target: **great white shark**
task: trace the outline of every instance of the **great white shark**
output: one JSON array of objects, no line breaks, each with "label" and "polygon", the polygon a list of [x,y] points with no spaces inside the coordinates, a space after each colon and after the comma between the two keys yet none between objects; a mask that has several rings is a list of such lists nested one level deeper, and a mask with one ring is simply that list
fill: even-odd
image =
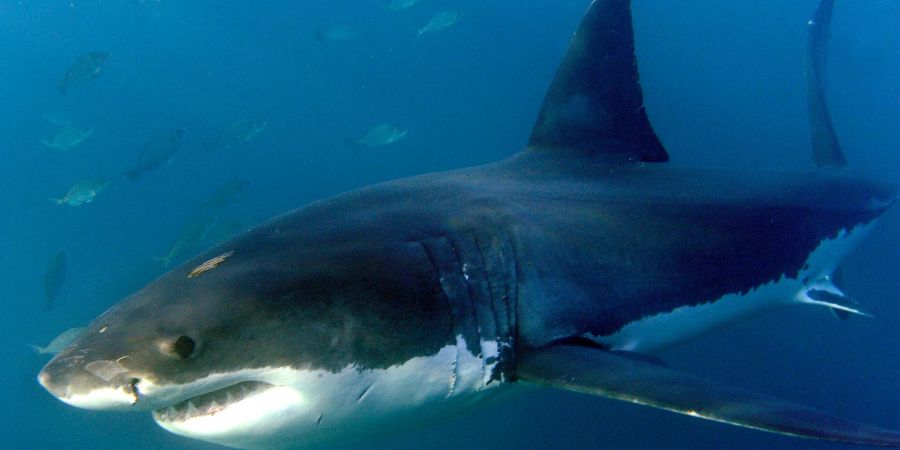
[{"label": "great white shark", "polygon": [[840,315],[867,313],[848,299],[832,279],[841,261],[898,197],[892,187],[855,176],[847,170],[825,106],[823,74],[827,31],[834,0],[823,0],[810,24],[808,65],[815,171],[778,171],[673,168],[645,113],[634,51],[630,3],[626,0],[595,0],[589,8],[550,87],[527,147],[506,160],[478,167],[385,182],[319,201],[275,218],[170,271],[106,311],[38,374],[39,383],[63,402],[85,409],[149,412],[164,429],[191,438],[243,448],[310,447],[399,430],[467,411],[526,384],[549,386],[648,405],[688,415],[783,434],[869,445],[900,446],[900,433],[842,419],[814,409],[675,372],[652,356],[654,351],[763,310],[799,303],[828,307]]}]

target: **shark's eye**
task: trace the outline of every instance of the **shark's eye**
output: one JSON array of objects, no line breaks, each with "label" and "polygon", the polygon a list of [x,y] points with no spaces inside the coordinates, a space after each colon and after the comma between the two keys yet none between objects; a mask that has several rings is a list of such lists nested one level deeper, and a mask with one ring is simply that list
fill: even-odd
[{"label": "shark's eye", "polygon": [[185,359],[190,358],[193,354],[196,347],[195,341],[189,337],[182,335],[172,344],[171,351],[180,358]]}]

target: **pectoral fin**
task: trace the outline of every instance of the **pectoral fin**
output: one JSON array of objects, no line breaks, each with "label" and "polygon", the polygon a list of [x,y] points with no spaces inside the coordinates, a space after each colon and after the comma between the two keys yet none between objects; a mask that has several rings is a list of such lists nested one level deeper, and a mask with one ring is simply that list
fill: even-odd
[{"label": "pectoral fin", "polygon": [[741,389],[721,385],[695,377],[679,373],[665,367],[591,348],[571,346],[553,346],[523,354],[517,362],[516,374],[519,380],[551,387],[617,399],[720,422],[766,431],[794,436],[875,446],[900,446],[900,433],[846,420],[806,407]]}]

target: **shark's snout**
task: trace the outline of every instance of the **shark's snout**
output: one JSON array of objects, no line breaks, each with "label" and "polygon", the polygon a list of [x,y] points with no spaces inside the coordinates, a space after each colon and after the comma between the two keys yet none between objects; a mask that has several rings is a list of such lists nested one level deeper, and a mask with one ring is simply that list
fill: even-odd
[{"label": "shark's snout", "polygon": [[129,371],[114,361],[98,360],[85,363],[54,359],[44,367],[38,375],[38,382],[49,392],[60,400],[75,407],[98,410],[129,410],[139,401],[138,378],[129,376]]},{"label": "shark's snout", "polygon": [[53,395],[58,396],[51,382],[49,374],[42,370],[38,375],[38,380],[39,384],[47,390]]}]

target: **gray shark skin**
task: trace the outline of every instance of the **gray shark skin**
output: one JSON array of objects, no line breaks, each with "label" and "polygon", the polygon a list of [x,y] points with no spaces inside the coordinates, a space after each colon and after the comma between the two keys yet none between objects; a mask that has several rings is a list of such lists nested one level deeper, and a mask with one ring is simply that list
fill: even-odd
[{"label": "gray shark skin", "polygon": [[629,1],[597,0],[591,5],[550,90],[527,148],[503,161],[477,167],[390,181],[335,196],[286,213],[211,249],[158,278],[101,315],[77,339],[44,367],[37,379],[53,395],[74,406],[91,409],[152,412],[154,420],[165,429],[192,438],[240,448],[304,447],[347,442],[440,420],[516,391],[518,385],[535,384],[625,400],[712,420],[789,435],[870,445],[900,446],[900,433],[852,422],[788,402],[678,374],[642,355],[765,309],[805,303],[853,313],[830,277],[843,258],[896,200],[893,187],[854,176],[840,168],[792,172],[674,168],[644,114],[634,58]]}]

